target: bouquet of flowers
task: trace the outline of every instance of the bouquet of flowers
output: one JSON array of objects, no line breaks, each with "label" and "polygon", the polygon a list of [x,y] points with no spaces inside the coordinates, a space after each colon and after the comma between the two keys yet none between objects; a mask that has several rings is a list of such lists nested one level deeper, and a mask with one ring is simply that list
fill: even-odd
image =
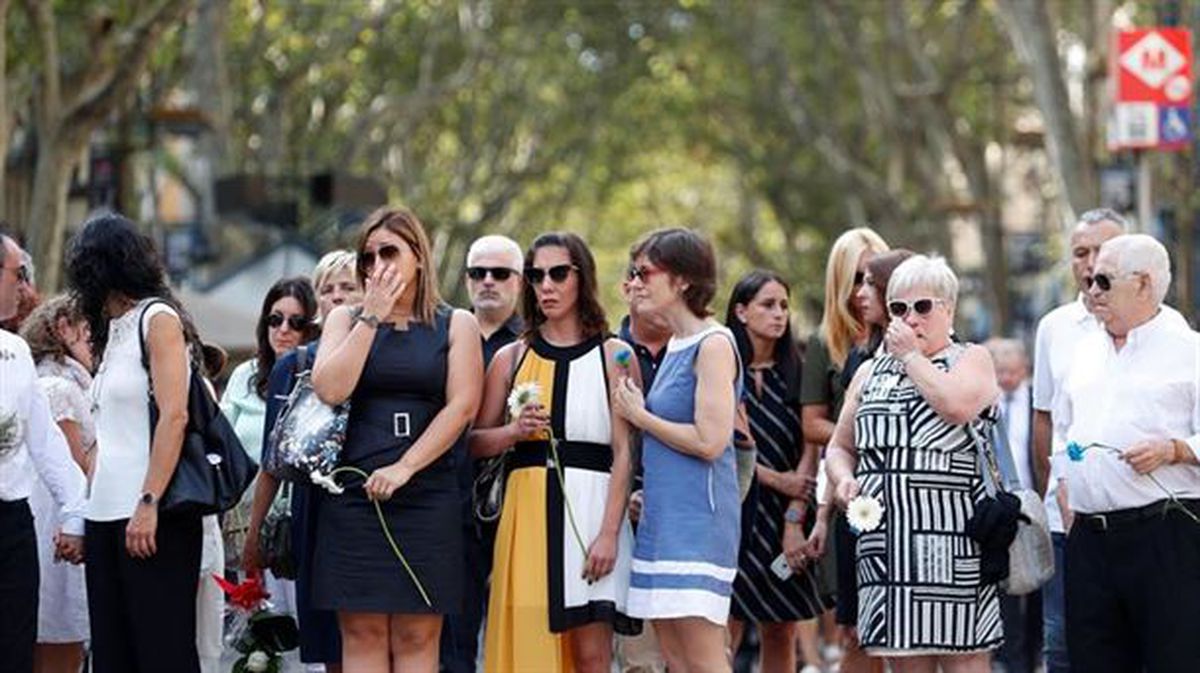
[{"label": "bouquet of flowers", "polygon": [[297,648],[299,644],[299,634],[296,622],[291,616],[277,614],[271,611],[267,599],[269,595],[264,589],[259,578],[253,577],[236,585],[215,574],[214,579],[225,593],[233,616],[226,643],[242,655],[235,661],[231,673],[283,673],[282,653]]}]

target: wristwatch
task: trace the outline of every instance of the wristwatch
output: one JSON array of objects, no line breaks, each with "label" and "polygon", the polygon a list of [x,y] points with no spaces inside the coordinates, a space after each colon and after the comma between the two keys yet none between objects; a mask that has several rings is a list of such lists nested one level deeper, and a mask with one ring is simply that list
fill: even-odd
[{"label": "wristwatch", "polygon": [[373,329],[377,329],[381,321],[377,316],[370,316],[360,312],[355,318],[356,321],[364,323]]},{"label": "wristwatch", "polygon": [[141,505],[152,506],[156,506],[158,502],[158,498],[151,492],[147,491],[142,493],[139,502]]},{"label": "wristwatch", "polygon": [[792,508],[788,508],[785,512],[785,522],[798,525],[802,523],[803,519],[803,514],[802,510]]}]

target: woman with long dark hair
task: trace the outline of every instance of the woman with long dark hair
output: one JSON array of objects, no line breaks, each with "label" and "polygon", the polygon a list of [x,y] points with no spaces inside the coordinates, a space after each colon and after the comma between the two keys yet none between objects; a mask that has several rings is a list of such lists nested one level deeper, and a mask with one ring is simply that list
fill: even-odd
[{"label": "woman with long dark hair", "polygon": [[[494,456],[513,446],[508,462],[507,488],[497,533],[485,642],[485,670],[491,673],[518,671],[605,673],[610,670],[613,632],[632,634],[637,627],[625,614],[633,536],[624,508],[632,474],[627,423],[611,411],[608,392],[622,374],[636,375],[636,360],[630,361],[628,373],[616,357],[629,348],[609,335],[606,317],[598,299],[595,259],[582,239],[568,232],[539,235],[526,253],[522,311],[528,330],[522,338],[498,351],[488,371],[484,399],[470,440],[474,457]],[[511,399],[513,390],[537,390],[524,401]]]},{"label": "woman with long dark hair", "polygon": [[[313,607],[339,612],[344,668],[358,672],[408,671],[432,673],[438,669],[439,637],[444,614],[461,611],[463,562],[462,515],[455,462],[466,431],[478,408],[483,376],[481,336],[473,316],[442,303],[436,284],[436,263],[422,222],[409,211],[384,207],[371,214],[362,225],[357,252],[357,276],[366,288],[361,308],[337,307],[327,317],[312,374],[313,391],[328,405],[350,401],[348,429],[339,464],[370,476],[339,477],[345,492],[319,495],[313,574]],[[389,542],[393,538],[407,560],[406,569]]]},{"label": "woman with long dark hair", "polygon": [[[188,414],[187,405],[190,370],[202,362],[201,344],[190,319],[166,284],[164,269],[153,242],[123,215],[107,214],[88,220],[71,242],[66,261],[67,283],[89,325],[99,368],[92,386],[97,440],[85,531],[87,554],[86,573],[90,619],[93,669],[96,673],[148,673],[167,670],[194,673],[199,670],[196,642],[196,597],[202,537],[200,516],[159,515],[158,503],[172,477],[180,455]],[[152,385],[159,418],[152,429],[147,402]],[[145,337],[146,367],[139,339]]]},{"label": "woman with long dark hair", "polygon": [[[761,639],[760,660],[763,673],[796,671],[797,622],[815,619],[832,604],[822,593],[817,566],[798,567],[784,580],[771,570],[772,563],[788,548],[803,547],[805,531],[813,526],[813,488],[818,460],[817,451],[806,451],[799,413],[800,357],[791,333],[788,284],[776,273],[758,269],[741,277],[728,302],[726,324],[735,337],[742,360],[746,363],[744,405],[757,456],[756,478],[760,486],[751,519],[753,534],[743,536],[737,579],[734,583],[730,628],[735,652],[746,622],[758,623]],[[805,662],[815,664],[817,655],[814,639],[806,643]]]}]

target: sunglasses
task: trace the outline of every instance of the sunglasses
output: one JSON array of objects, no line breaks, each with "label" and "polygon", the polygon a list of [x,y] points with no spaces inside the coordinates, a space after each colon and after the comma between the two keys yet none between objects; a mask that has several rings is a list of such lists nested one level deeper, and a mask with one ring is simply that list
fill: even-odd
[{"label": "sunglasses", "polygon": [[500,282],[505,282],[518,271],[505,267],[485,267],[476,266],[467,268],[466,273],[469,278],[474,281],[482,281],[490,274],[495,281]]},{"label": "sunglasses", "polygon": [[568,264],[563,264],[544,269],[532,266],[524,268],[524,276],[527,282],[535,286],[540,285],[547,276],[556,284],[563,283],[568,277],[571,271],[577,269],[576,265]]},{"label": "sunglasses", "polygon": [[857,287],[861,286],[864,282],[865,276],[864,272],[859,271],[854,274],[853,279],[853,286]]},{"label": "sunglasses", "polygon": [[308,327],[310,323],[310,319],[300,315],[293,315],[286,317],[280,313],[271,313],[267,318],[267,323],[270,328],[280,328],[286,321],[291,330],[296,331],[302,331]]},{"label": "sunglasses", "polygon": [[918,315],[924,316],[929,314],[932,310],[935,303],[939,303],[943,300],[928,298],[923,298],[908,302],[899,300],[895,300],[888,302],[888,310],[891,316],[895,318],[901,319],[908,315],[910,309],[914,311]]},{"label": "sunglasses", "polygon": [[649,278],[658,273],[662,272],[662,269],[646,266],[642,266],[630,265],[627,271],[627,279],[631,281],[635,279],[643,283],[647,283]]},{"label": "sunglasses", "polygon": [[358,254],[358,263],[361,269],[366,270],[372,269],[378,259],[383,261],[389,263],[398,258],[401,251],[398,245],[389,244],[380,246],[376,251],[364,251]]},{"label": "sunglasses", "polygon": [[[1118,278],[1123,276],[1105,274],[1107,273],[1098,273],[1085,280],[1088,290],[1094,285],[1098,287],[1101,292],[1106,292],[1111,291],[1114,281]],[[1137,275],[1135,273],[1128,275]]]}]

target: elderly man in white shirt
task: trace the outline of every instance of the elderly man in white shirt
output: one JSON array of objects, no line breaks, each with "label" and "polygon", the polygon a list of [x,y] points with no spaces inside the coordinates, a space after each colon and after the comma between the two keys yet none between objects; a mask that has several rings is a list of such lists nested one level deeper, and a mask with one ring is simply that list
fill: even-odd
[{"label": "elderly man in white shirt", "polygon": [[1068,648],[1072,670],[1085,671],[1200,672],[1200,649],[1195,642],[1195,627],[1200,621],[1200,398],[1200,336],[1171,317],[1161,304],[1171,280],[1167,250],[1150,236],[1120,235],[1100,247],[1088,291],[1094,314],[1105,328],[1080,338],[1054,413],[1067,427],[1066,481],[1075,521],[1068,538],[1066,575]]},{"label": "elderly man in white shirt", "polygon": [[[32,482],[40,475],[61,509],[56,555],[72,562],[81,562],[83,552],[83,516],[85,504],[85,484],[81,473],[71,460],[69,448],[50,412],[49,405],[37,383],[37,374],[28,346],[15,335],[0,328],[0,607],[0,671],[30,671],[33,667],[33,654],[37,631],[37,610],[39,586],[39,568],[35,532],[31,511],[27,503]],[[21,250],[14,240],[0,232],[0,321],[16,313],[17,288],[20,283]]]}]

